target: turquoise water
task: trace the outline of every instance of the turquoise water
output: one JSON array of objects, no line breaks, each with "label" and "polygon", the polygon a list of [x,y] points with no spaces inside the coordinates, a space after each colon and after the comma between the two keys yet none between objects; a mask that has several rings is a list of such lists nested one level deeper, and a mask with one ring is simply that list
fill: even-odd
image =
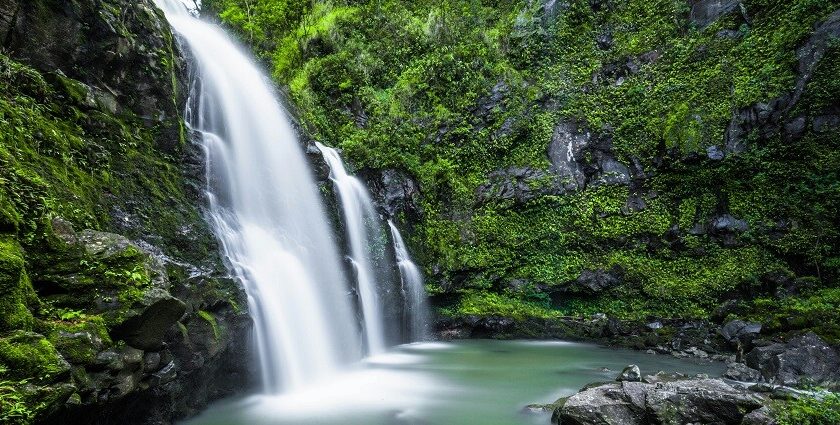
[{"label": "turquoise water", "polygon": [[385,354],[370,359],[332,380],[293,394],[278,396],[253,396],[220,402],[186,425],[333,425],[394,425],[403,424],[448,425],[512,425],[549,424],[549,414],[523,413],[523,406],[534,403],[550,403],[560,397],[571,395],[584,385],[596,381],[611,381],[627,364],[637,364],[645,375],[661,371],[707,374],[718,377],[723,371],[723,364],[699,360],[684,360],[634,351],[611,349],[588,344],[553,341],[510,341],[466,340],[467,341],[422,343],[397,347]]}]

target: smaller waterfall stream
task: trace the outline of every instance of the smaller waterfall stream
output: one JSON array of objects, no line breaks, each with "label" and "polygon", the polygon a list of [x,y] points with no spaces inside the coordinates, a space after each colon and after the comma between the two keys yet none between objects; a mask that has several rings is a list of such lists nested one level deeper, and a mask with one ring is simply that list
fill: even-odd
[{"label": "smaller waterfall stream", "polygon": [[369,355],[382,353],[386,347],[382,307],[380,306],[376,275],[370,250],[382,232],[379,227],[377,215],[367,189],[362,182],[347,172],[340,156],[336,150],[316,142],[316,145],[321,152],[330,169],[330,176],[341,202],[347,239],[350,250],[350,257],[357,279],[357,289],[363,312],[364,331]]},{"label": "smaller waterfall stream", "polygon": [[399,268],[406,299],[405,298],[406,310],[405,315],[407,322],[410,341],[421,341],[427,339],[430,312],[422,274],[416,264],[412,261],[399,231],[390,219],[388,223],[391,231],[396,259]]}]

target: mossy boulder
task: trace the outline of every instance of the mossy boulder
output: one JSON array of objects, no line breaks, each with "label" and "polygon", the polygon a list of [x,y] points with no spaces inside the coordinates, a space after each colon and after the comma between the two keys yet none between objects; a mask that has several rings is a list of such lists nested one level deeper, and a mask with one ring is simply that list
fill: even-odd
[{"label": "mossy boulder", "polygon": [[36,333],[24,331],[16,331],[10,335],[0,339],[0,364],[5,370],[4,374],[6,378],[15,379],[21,379],[34,378],[49,382],[69,372],[70,366],[45,336]]},{"label": "mossy boulder", "polygon": [[91,364],[95,361],[97,354],[112,342],[104,321],[100,316],[85,316],[73,322],[60,322],[53,324],[53,329],[49,335],[49,339],[66,360],[74,364],[83,365]]}]

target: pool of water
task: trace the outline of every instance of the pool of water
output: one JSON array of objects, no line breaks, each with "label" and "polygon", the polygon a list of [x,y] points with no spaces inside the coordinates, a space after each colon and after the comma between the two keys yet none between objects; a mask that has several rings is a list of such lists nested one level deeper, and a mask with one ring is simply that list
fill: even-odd
[{"label": "pool of water", "polygon": [[596,381],[610,381],[628,364],[637,364],[645,375],[661,371],[707,374],[718,377],[725,369],[721,363],[698,360],[681,360],[668,356],[647,354],[635,351],[611,349],[589,344],[553,341],[512,341],[466,340],[467,341],[418,343],[397,347],[385,354],[371,358],[329,381],[295,393],[276,396],[256,395],[219,402],[183,425],[389,425],[408,424],[441,425],[514,425],[549,424],[549,414],[523,413],[523,406],[534,403],[550,403],[560,397],[573,394],[585,384]]}]

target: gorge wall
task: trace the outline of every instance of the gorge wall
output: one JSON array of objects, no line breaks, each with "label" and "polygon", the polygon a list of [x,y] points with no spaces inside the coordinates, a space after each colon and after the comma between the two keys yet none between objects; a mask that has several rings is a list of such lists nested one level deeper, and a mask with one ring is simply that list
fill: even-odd
[{"label": "gorge wall", "polygon": [[215,240],[201,214],[204,201],[203,158],[182,121],[187,92],[186,61],[162,14],[151,1],[95,0],[1,0],[0,9],[0,293],[0,423],[163,423],[194,413],[209,401],[247,387],[249,380],[246,346],[250,321],[243,292],[224,267]]},{"label": "gorge wall", "polygon": [[[838,142],[838,23],[840,2],[817,0],[659,0],[655,1],[559,0],[496,1],[485,0],[413,1],[267,1],[214,0],[203,3],[261,56],[298,110],[302,128],[314,138],[339,147],[377,194],[384,212],[410,230],[408,242],[424,267],[435,302],[447,328],[460,329],[478,324],[488,329],[483,335],[529,335],[510,328],[555,327],[567,316],[586,318],[597,313],[646,325],[657,318],[725,322],[737,318],[760,322],[767,337],[811,329],[834,343],[840,335],[836,314],[840,301],[838,285]],[[648,328],[666,339],[674,327]]]}]

